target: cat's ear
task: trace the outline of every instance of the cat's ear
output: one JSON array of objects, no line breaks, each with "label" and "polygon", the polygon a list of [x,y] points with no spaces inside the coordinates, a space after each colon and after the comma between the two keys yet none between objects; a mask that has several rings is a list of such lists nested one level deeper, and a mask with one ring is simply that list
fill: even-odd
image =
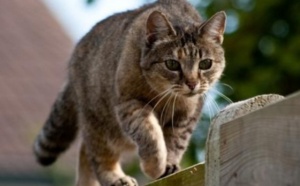
[{"label": "cat's ear", "polygon": [[214,41],[219,44],[222,44],[223,40],[223,35],[225,30],[226,22],[226,15],[224,11],[220,11],[222,12],[219,12],[214,15],[201,26],[199,30],[199,34],[203,37]]},{"label": "cat's ear", "polygon": [[160,39],[162,39],[168,36],[172,35],[176,35],[176,33],[173,27],[164,14],[158,11],[153,11],[149,16],[147,20],[146,29],[146,35],[148,44],[151,44]]}]

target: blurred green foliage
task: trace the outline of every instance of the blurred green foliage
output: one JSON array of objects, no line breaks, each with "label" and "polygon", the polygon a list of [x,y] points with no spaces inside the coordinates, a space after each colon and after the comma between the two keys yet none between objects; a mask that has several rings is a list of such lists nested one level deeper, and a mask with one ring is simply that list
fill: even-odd
[{"label": "blurred green foliage", "polygon": [[227,33],[225,36],[224,47],[226,52],[227,66],[222,81],[232,86],[234,91],[230,97],[235,101],[252,97],[256,95],[268,93],[276,93],[284,95],[290,94],[300,89],[300,0],[266,0],[262,1],[254,0],[217,0],[213,1],[207,0],[199,0],[198,9],[202,16],[213,15],[216,11],[225,10],[228,16]]},{"label": "blurred green foliage", "polygon": [[86,3],[89,4],[93,4],[96,0],[86,0]]}]

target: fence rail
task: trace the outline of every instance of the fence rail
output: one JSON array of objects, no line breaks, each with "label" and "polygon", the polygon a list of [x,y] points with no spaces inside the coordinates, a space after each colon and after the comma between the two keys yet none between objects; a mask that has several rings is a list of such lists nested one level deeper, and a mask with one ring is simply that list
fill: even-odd
[{"label": "fence rail", "polygon": [[148,186],[242,186],[296,186],[300,185],[300,91],[286,98],[276,95],[262,95],[240,102],[235,103],[222,110],[211,124],[206,147],[206,163],[193,166],[173,175],[149,184]]}]

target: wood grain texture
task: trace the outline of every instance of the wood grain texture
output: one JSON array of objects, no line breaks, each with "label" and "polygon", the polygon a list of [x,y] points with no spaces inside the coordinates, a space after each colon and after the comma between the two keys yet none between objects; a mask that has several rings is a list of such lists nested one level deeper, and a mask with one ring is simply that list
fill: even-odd
[{"label": "wood grain texture", "polygon": [[205,173],[204,168],[205,167],[204,164],[198,164],[194,166],[193,166],[174,174],[169,176],[153,182],[147,185],[148,186],[204,186],[204,177]]},{"label": "wood grain texture", "polygon": [[282,100],[282,97],[274,95],[267,95],[259,96],[243,102],[233,104],[220,113],[213,122],[211,127],[207,144],[206,177],[206,185],[209,186],[266,186],[295,186],[300,184],[300,93],[297,93],[287,98]]}]

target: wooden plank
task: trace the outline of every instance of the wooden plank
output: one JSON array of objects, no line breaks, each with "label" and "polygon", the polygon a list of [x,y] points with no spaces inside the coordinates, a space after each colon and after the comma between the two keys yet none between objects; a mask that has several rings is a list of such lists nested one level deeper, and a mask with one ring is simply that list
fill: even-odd
[{"label": "wooden plank", "polygon": [[166,177],[153,182],[147,185],[148,186],[204,186],[204,177],[205,173],[204,168],[205,167],[204,164],[197,164],[197,165],[190,167],[179,172]]},{"label": "wooden plank", "polygon": [[[300,92],[289,97],[274,104],[270,104],[282,99],[280,97],[272,96],[260,96],[232,106],[226,109],[214,120],[210,131],[207,143],[207,151],[206,180],[207,186],[248,186],[252,185],[273,186],[288,186],[299,185],[300,181]],[[229,121],[231,117],[237,119]],[[263,106],[264,108],[257,110]]]}]

